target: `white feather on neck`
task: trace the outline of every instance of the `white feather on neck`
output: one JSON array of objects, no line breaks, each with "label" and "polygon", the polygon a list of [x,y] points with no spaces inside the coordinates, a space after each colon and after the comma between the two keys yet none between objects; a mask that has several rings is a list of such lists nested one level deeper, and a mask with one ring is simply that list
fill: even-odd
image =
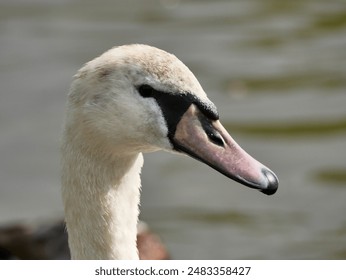
[{"label": "white feather on neck", "polygon": [[63,167],[63,183],[62,191],[65,208],[65,216],[69,238],[69,243],[72,259],[138,259],[138,255],[136,243],[137,225],[139,211],[138,207],[140,198],[140,173],[143,163],[143,157],[141,153],[124,155],[112,158],[112,162],[98,160],[83,154],[80,150],[67,143],[63,147],[64,158]]}]

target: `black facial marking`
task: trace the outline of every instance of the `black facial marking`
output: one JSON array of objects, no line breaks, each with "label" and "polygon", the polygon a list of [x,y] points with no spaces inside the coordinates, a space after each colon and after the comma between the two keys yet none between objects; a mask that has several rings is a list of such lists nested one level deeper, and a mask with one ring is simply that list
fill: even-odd
[{"label": "black facial marking", "polygon": [[[160,107],[164,115],[168,128],[168,136],[171,141],[172,142],[176,129],[176,127],[183,115],[187,110],[191,104],[195,104],[206,118],[212,120],[218,120],[219,116],[216,108],[214,104],[210,102],[208,103],[202,101],[197,97],[190,93],[174,93],[164,92],[158,91],[148,85],[142,85],[137,88],[140,95],[146,98],[154,98]],[[212,133],[210,128],[202,123],[204,129],[205,129],[208,136],[213,142],[217,144],[220,143],[220,140],[216,133]],[[209,135],[207,131],[210,131]],[[221,138],[222,144],[223,142]]]}]

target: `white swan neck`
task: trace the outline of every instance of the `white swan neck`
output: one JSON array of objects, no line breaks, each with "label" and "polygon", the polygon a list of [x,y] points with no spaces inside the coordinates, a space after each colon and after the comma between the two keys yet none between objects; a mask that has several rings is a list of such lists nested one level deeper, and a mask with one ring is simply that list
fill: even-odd
[{"label": "white swan neck", "polygon": [[137,226],[139,211],[138,207],[140,196],[140,173],[143,162],[142,154],[138,154],[115,159],[111,164],[94,163],[89,159],[82,159],[81,155],[75,157],[65,152],[65,160],[63,157],[63,184],[62,189],[66,222],[72,259],[138,259],[138,253],[136,244]]}]

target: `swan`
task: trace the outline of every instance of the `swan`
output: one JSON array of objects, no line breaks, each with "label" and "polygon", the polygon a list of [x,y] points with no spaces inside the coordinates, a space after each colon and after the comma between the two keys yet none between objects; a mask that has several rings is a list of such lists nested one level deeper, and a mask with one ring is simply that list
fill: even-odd
[{"label": "swan", "polygon": [[68,239],[72,259],[138,259],[136,240],[141,185],[140,174],[143,163],[143,153],[161,150],[190,156],[206,164],[232,179],[269,195],[275,193],[278,187],[278,179],[273,172],[246,153],[233,139],[219,121],[219,115],[215,106],[208,98],[195,76],[175,55],[148,45],[134,44],[114,47],[83,66],[74,77],[67,97],[66,114],[63,131],[61,150],[61,161],[62,195]]}]

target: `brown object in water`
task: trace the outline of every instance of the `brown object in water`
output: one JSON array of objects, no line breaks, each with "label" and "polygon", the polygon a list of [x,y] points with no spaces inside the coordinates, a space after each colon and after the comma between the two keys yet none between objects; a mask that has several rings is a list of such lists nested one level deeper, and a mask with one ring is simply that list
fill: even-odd
[{"label": "brown object in water", "polygon": [[[68,246],[68,241],[67,233],[65,229],[65,224],[62,220],[52,224],[43,224],[36,227],[19,224],[11,225],[0,227],[0,259],[4,260],[9,259],[36,260],[55,260],[70,259],[70,252]],[[137,241],[137,245],[140,259],[145,260],[158,260],[169,259],[169,255],[165,247],[158,236],[150,231],[146,225],[142,221],[138,228]]]}]

